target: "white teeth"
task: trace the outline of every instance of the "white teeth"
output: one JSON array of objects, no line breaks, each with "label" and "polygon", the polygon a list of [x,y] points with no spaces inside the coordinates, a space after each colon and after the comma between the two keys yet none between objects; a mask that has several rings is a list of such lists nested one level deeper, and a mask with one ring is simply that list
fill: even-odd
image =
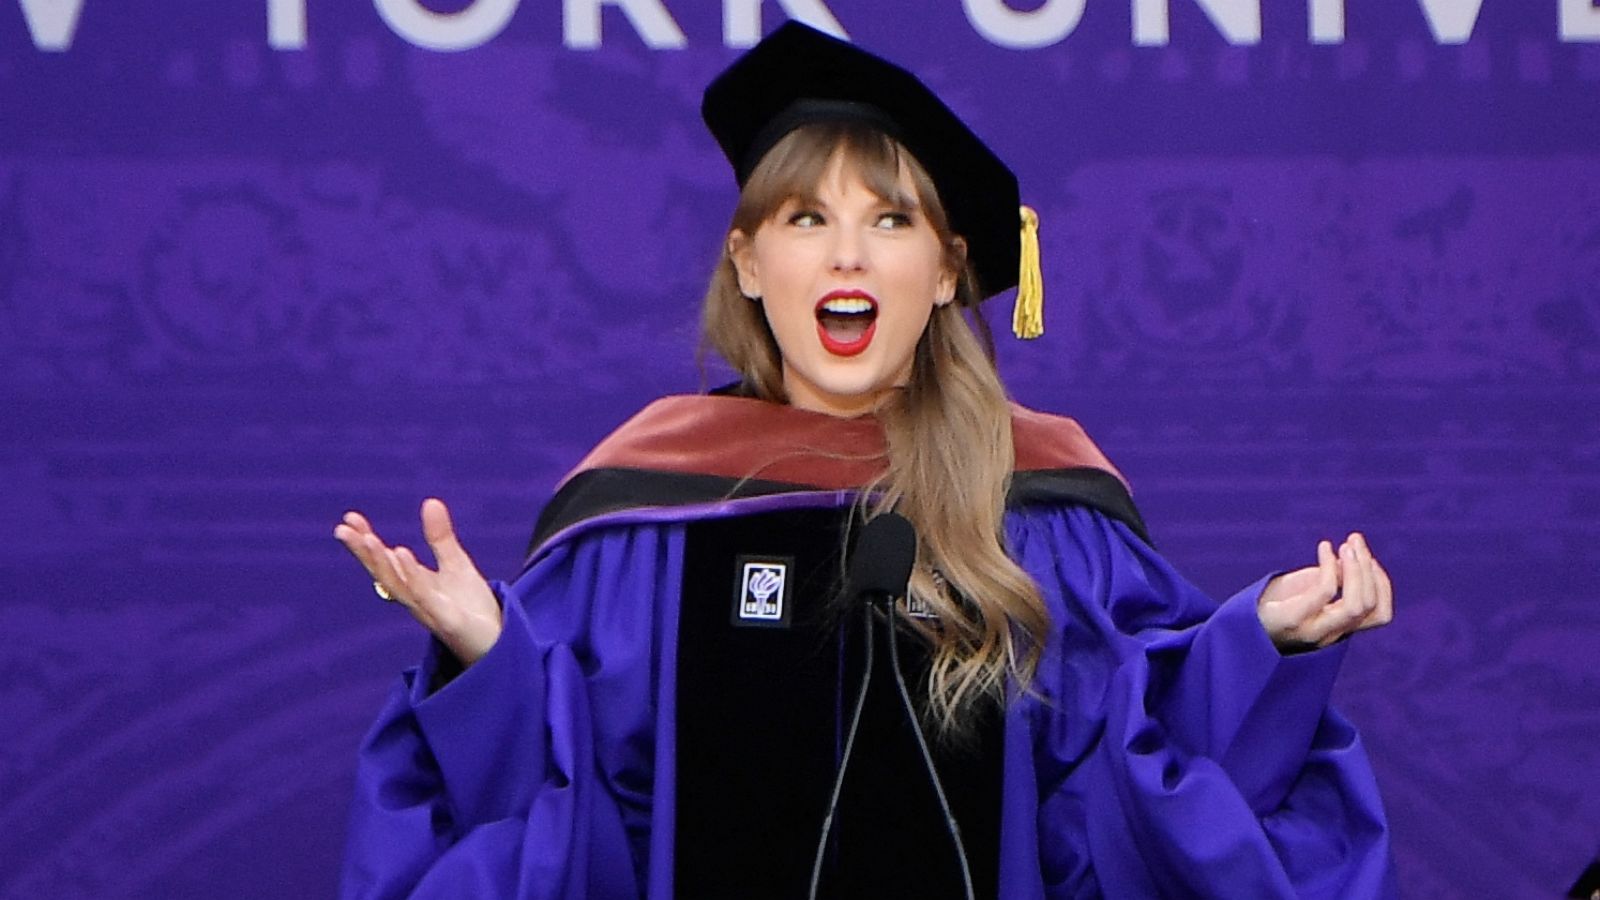
[{"label": "white teeth", "polygon": [[870,301],[858,298],[837,298],[826,301],[822,307],[823,311],[834,314],[847,315],[866,313],[872,310],[874,306]]}]

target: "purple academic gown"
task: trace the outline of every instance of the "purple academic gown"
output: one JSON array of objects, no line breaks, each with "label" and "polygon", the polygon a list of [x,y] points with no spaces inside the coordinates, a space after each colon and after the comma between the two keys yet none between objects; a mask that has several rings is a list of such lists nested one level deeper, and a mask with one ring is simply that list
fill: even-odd
[{"label": "purple academic gown", "polygon": [[[1370,898],[1397,894],[1388,831],[1376,784],[1357,734],[1327,703],[1344,645],[1286,657],[1277,653],[1254,612],[1265,579],[1219,605],[1188,583],[1126,526],[1082,506],[1034,506],[1011,510],[1004,523],[1009,548],[1042,590],[1054,624],[1030,693],[1012,702],[1005,718],[999,896],[1006,898],[1283,897]],[[686,520],[792,508],[849,505],[849,492],[817,491],[606,514],[567,528],[543,543],[520,578],[498,588],[504,605],[504,632],[485,657],[430,695],[442,648],[435,642],[419,667],[405,672],[361,748],[342,892],[345,897],[666,898],[672,894],[676,642]]]}]

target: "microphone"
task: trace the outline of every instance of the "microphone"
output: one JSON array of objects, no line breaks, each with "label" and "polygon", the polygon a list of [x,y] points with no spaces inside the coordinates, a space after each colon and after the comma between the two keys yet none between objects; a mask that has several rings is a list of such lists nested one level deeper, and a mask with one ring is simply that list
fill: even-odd
[{"label": "microphone", "polygon": [[865,649],[864,674],[847,733],[845,745],[815,855],[808,898],[816,898],[823,858],[874,669],[873,608],[881,603],[885,613],[891,665],[902,702],[958,856],[967,899],[975,898],[968,860],[960,834],[919,723],[899,663],[892,601],[906,595],[916,555],[917,539],[913,525],[900,514],[889,512],[875,517],[863,526],[847,571],[846,594],[851,600],[862,599]]},{"label": "microphone", "polygon": [[862,527],[847,574],[847,597],[865,599],[871,602],[890,602],[906,593],[916,554],[916,532],[911,523],[901,515],[890,512],[875,517]]}]

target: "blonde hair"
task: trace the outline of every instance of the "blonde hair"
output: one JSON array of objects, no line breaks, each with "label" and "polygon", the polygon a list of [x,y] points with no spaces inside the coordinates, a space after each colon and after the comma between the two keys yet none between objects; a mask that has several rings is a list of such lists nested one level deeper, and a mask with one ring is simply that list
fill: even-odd
[{"label": "blonde hair", "polygon": [[[991,357],[988,331],[976,315],[981,339],[963,314],[980,300],[962,239],[951,231],[946,213],[928,174],[898,142],[865,124],[831,122],[806,125],[788,134],[762,158],[743,189],[729,229],[751,235],[789,199],[811,197],[837,153],[879,197],[897,199],[902,169],[909,172],[922,208],[942,243],[947,270],[960,273],[955,303],[936,307],[915,351],[910,380],[875,410],[886,435],[887,469],[862,497],[876,496],[868,516],[894,509],[912,521],[918,532],[918,561],[908,591],[937,614],[936,621],[903,617],[932,644],[927,713],[945,737],[963,736],[971,713],[1004,702],[1008,677],[1026,690],[1051,621],[1035,583],[1005,552],[1002,519],[1014,458],[1010,409]],[[705,297],[702,316],[703,339],[736,369],[758,398],[784,403],[782,356],[759,305],[741,295],[735,268],[726,245]]]}]

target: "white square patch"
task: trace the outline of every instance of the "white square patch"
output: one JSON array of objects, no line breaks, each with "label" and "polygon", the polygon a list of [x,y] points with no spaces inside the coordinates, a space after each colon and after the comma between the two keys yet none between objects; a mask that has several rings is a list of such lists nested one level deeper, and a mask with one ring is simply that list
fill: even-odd
[{"label": "white square patch", "polygon": [[778,623],[785,620],[787,565],[781,562],[743,562],[738,605],[738,618],[742,620]]}]

